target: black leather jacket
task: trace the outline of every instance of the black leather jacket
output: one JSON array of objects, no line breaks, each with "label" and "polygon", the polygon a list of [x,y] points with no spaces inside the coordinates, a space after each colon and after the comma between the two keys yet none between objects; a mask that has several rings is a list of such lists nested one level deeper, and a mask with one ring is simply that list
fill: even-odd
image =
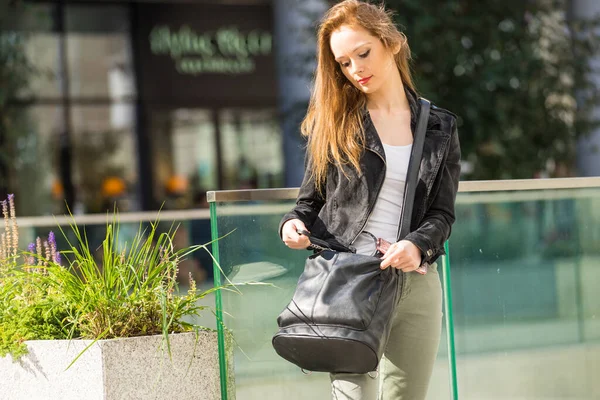
[{"label": "black leather jacket", "polygon": [[[362,176],[350,166],[337,167],[331,166],[328,171],[324,193],[320,196],[310,175],[307,171],[298,194],[296,207],[282,218],[279,227],[279,234],[285,221],[295,218],[302,220],[312,235],[327,241],[333,249],[344,251],[355,251],[352,244],[364,227],[371,213],[384,180],[386,166],[384,149],[367,112],[364,125],[366,149],[361,158]],[[415,196],[410,233],[405,239],[411,241],[422,251],[422,263],[432,263],[444,252],[443,245],[450,235],[452,225],[455,219],[454,207],[460,172],[460,148],[455,115],[432,104],[423,150]],[[406,90],[411,110],[411,128],[414,135],[420,105],[414,93]],[[340,168],[344,168],[347,178]]]}]

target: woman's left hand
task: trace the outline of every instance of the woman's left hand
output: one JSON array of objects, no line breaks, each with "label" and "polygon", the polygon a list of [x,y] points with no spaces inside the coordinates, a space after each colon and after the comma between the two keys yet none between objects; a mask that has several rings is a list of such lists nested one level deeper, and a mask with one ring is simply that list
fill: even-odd
[{"label": "woman's left hand", "polygon": [[400,269],[404,272],[408,272],[416,270],[421,265],[421,253],[418,247],[411,242],[406,240],[402,240],[392,244],[382,258],[382,261],[380,265],[381,269],[385,269],[389,267]]}]

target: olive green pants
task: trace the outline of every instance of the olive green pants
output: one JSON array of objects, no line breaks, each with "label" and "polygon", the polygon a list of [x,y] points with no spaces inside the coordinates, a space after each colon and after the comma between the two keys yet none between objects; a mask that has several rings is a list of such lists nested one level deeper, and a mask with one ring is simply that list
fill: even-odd
[{"label": "olive green pants", "polygon": [[331,374],[332,388],[332,399],[337,400],[421,400],[425,399],[430,378],[440,342],[442,315],[442,293],[440,280],[437,270],[437,265],[433,264],[426,275],[421,275],[415,272],[404,273],[402,293],[398,301],[390,335],[378,373],[364,374]]}]

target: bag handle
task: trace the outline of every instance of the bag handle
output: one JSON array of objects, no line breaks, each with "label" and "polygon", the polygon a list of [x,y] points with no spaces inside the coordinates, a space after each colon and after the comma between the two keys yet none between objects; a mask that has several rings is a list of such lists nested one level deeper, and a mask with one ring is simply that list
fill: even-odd
[{"label": "bag handle", "polygon": [[327,250],[331,250],[329,243],[324,240],[312,236],[307,230],[302,230],[301,229],[297,230],[297,234],[303,235],[308,237],[311,243],[307,249],[308,250],[316,250],[320,251]]},{"label": "bag handle", "polygon": [[421,104],[419,116],[410,157],[404,193],[404,197],[399,226],[398,240],[401,240],[409,234],[412,217],[412,213],[417,182],[418,174],[420,167],[427,126],[429,118],[431,104],[427,99],[419,98]]}]

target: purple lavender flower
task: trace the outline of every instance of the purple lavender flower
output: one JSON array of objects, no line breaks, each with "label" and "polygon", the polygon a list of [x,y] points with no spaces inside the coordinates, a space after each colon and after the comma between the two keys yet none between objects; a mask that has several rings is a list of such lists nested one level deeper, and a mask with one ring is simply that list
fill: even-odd
[{"label": "purple lavender flower", "polygon": [[53,231],[50,231],[48,237],[48,241],[50,245],[55,247],[56,249],[56,240],[55,235]]},{"label": "purple lavender flower", "polygon": [[43,264],[43,256],[44,258],[43,252],[42,241],[40,237],[38,236],[36,239],[36,253],[38,257],[37,264],[38,266],[42,266]]},{"label": "purple lavender flower", "polygon": [[60,258],[59,254],[57,250],[57,245],[55,235],[53,231],[50,231],[48,237],[48,242],[50,255],[50,259],[55,263],[60,264]]},{"label": "purple lavender flower", "polygon": [[8,194],[9,216],[12,224],[11,229],[11,236],[12,242],[8,243],[12,247],[11,250],[14,256],[17,254],[18,248],[18,243],[19,239],[18,228],[16,217],[16,214],[14,198],[14,194]]},{"label": "purple lavender flower", "polygon": [[[35,260],[33,255],[28,255],[26,261],[29,266],[35,265]],[[28,246],[28,252],[32,253],[36,253],[36,244],[32,242]]]}]

